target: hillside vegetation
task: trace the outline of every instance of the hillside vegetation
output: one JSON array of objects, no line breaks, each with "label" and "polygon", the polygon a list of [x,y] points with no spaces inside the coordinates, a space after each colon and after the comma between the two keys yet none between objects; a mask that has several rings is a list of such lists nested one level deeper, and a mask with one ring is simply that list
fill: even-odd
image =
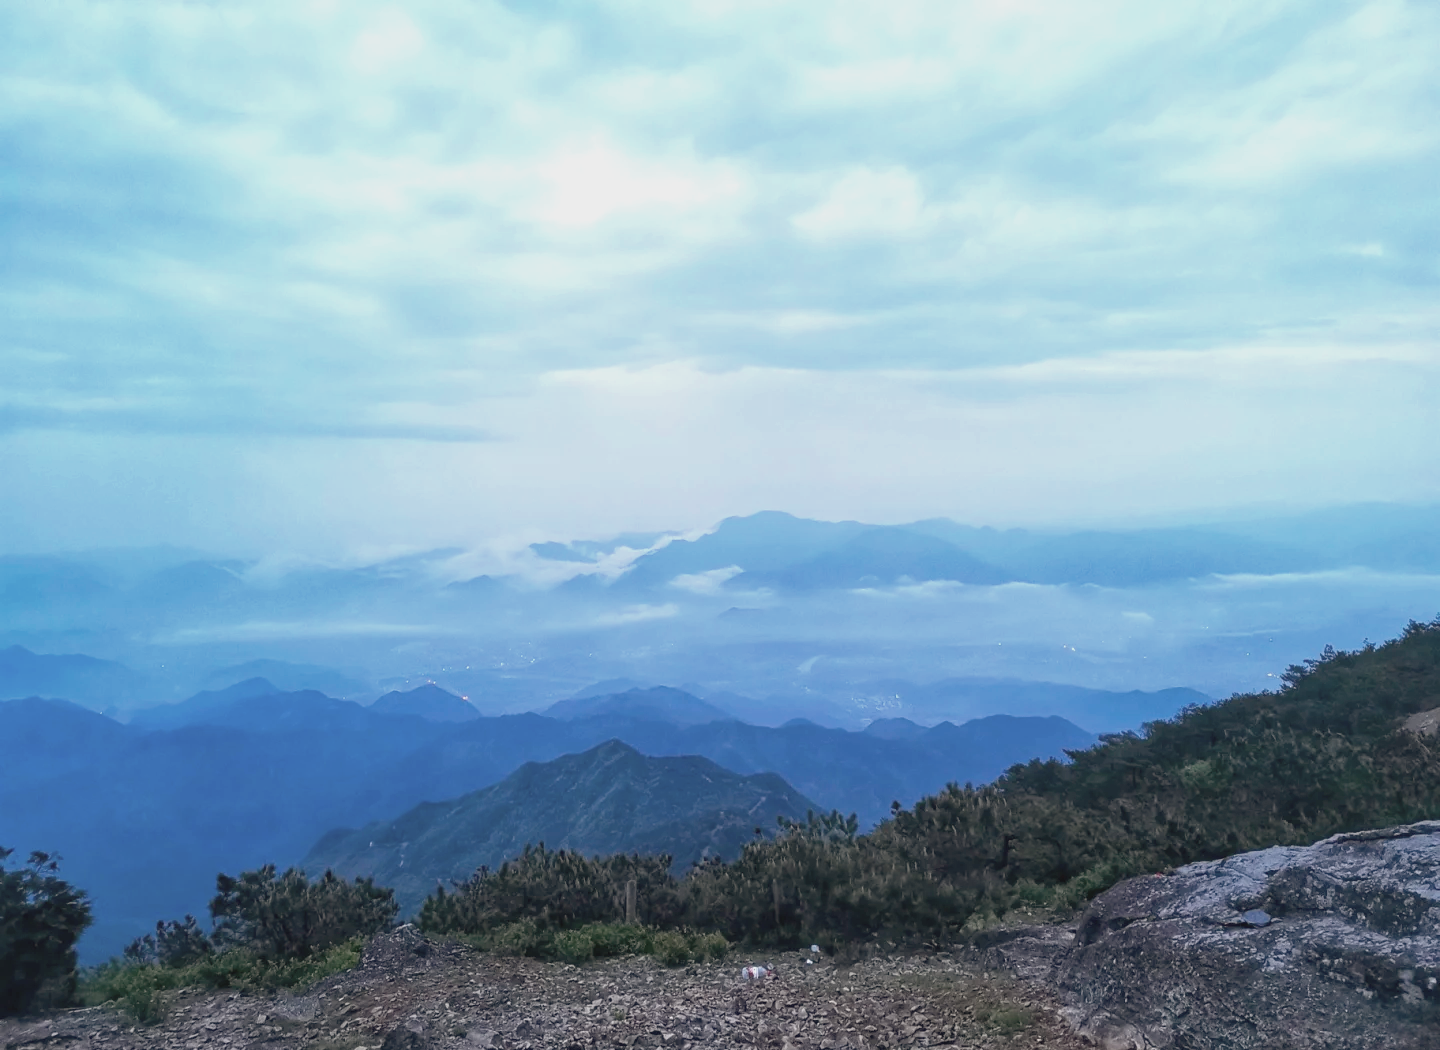
[{"label": "hillside vegetation", "polygon": [[706,856],[735,857],[747,843],[757,822],[772,826],[777,816],[800,819],[815,806],[774,773],[741,776],[700,757],[648,757],[616,739],[582,753],[523,766],[500,783],[449,801],[421,804],[392,822],[374,822],[358,830],[338,829],[319,840],[302,863],[310,871],[332,869],[341,875],[369,877],[393,889],[405,912],[416,910],[438,883],[463,878],[483,866],[495,867],[536,841],[588,855],[628,852],[672,855],[685,865]]},{"label": "hillside vegetation", "polygon": [[656,924],[719,932],[731,940],[784,944],[818,942],[832,945],[874,935],[911,939],[945,936],[1022,906],[1072,908],[1123,877],[1270,845],[1305,843],[1339,832],[1440,817],[1440,754],[1436,739],[1402,729],[1405,718],[1440,706],[1440,623],[1411,623],[1399,639],[1353,652],[1333,652],[1289,669],[1279,692],[1240,695],[1119,735],[1060,759],[1017,764],[989,786],[954,786],[894,815],[866,836],[837,814],[788,824],[777,838],[750,843],[735,862],[698,864],[680,881],[667,876],[668,859],[557,857],[540,849],[428,899],[420,918],[427,929],[523,942],[539,953],[558,930],[618,915],[626,882],[637,881],[641,918]]}]

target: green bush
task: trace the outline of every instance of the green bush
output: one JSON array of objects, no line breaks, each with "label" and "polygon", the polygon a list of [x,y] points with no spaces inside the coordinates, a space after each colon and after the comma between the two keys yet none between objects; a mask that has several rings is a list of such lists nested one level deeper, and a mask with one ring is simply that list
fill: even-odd
[{"label": "green bush", "polygon": [[647,955],[655,953],[658,934],[653,929],[637,924],[611,923],[593,923],[557,933],[554,938],[553,955],[565,961],[578,964],[592,959],[636,955]]},{"label": "green bush", "polygon": [[690,947],[684,934],[677,931],[662,931],[655,934],[653,954],[667,966],[681,966],[691,961]]},{"label": "green bush", "polygon": [[235,989],[249,992],[302,987],[333,974],[355,967],[360,961],[363,939],[356,937],[301,959],[271,960],[243,948],[211,953],[187,965],[169,966],[158,963],[114,960],[89,972],[80,983],[79,997],[87,1006],[113,1002],[139,1023],[154,1023],[164,1018],[168,992],[184,988]]},{"label": "green bush", "polygon": [[527,918],[498,927],[484,934],[449,935],[482,951],[551,960],[555,959],[578,965],[597,959],[627,956],[655,956],[667,965],[681,965],[693,961],[716,961],[724,958],[731,946],[721,934],[683,929],[662,930],[637,924],[611,923],[592,923],[565,930],[547,931],[534,920]]},{"label": "green bush", "polygon": [[344,880],[327,870],[321,878],[311,883],[301,871],[292,868],[277,876],[274,864],[233,877],[223,874],[217,876],[217,894],[209,906],[216,927],[212,939],[218,948],[245,948],[264,960],[300,960],[356,937],[369,936],[391,927],[399,909],[392,890],[376,887],[371,879]]},{"label": "green bush", "polygon": [[943,936],[960,931],[985,900],[990,876],[967,869],[939,870],[916,852],[909,841],[884,834],[884,827],[868,836],[833,835],[838,814],[812,818],[805,824],[785,824],[777,838],[750,843],[734,863],[700,865],[691,871],[681,886],[688,926],[722,933],[728,940],[791,946],[819,942],[828,945],[881,932],[906,938]]},{"label": "green bush", "polygon": [[140,964],[150,963],[174,967],[187,965],[213,953],[214,947],[210,937],[201,930],[194,916],[187,914],[183,921],[157,921],[155,933],[138,938],[125,948],[123,954],[127,961]]},{"label": "green bush", "polygon": [[521,919],[533,920],[538,931],[558,931],[593,923],[614,922],[625,917],[625,887],[630,880],[636,882],[639,917],[646,923],[664,926],[677,924],[682,918],[676,881],[670,874],[671,857],[620,855],[592,859],[573,851],[547,851],[542,843],[537,847],[527,846],[521,855],[494,872],[483,868],[448,894],[442,887],[424,903],[419,918],[420,928],[431,933],[481,935]]},{"label": "green bush", "polygon": [[553,949],[554,936],[531,917],[524,917],[514,922],[508,923],[489,932],[488,945],[491,950],[503,955],[525,956],[539,958],[550,954]]},{"label": "green bush", "polygon": [[652,954],[654,947],[654,929],[642,925],[618,923],[595,923],[582,928],[591,941],[594,956],[601,958]]},{"label": "green bush", "polygon": [[75,943],[92,920],[87,896],[57,876],[58,859],[37,851],[31,854],[27,865],[16,870],[6,871],[3,863],[14,851],[0,847],[0,1016],[22,1014],[32,1009],[63,1005],[73,996],[76,979]]},{"label": "green bush", "polygon": [[555,936],[553,947],[554,955],[563,961],[578,965],[591,960],[595,957],[594,942],[584,929],[562,931]]}]

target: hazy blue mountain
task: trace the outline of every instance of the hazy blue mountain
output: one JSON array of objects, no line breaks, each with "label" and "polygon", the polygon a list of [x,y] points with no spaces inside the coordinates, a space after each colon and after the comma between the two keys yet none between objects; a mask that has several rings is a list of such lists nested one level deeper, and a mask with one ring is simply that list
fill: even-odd
[{"label": "hazy blue mountain", "polygon": [[744,583],[804,589],[859,586],[868,579],[887,584],[905,576],[913,581],[947,579],[982,585],[1011,581],[1128,587],[1221,574],[1276,574],[1360,565],[1406,571],[1440,571],[1440,508],[1375,506],[1331,510],[1270,521],[1110,531],[1039,532],[971,527],[940,518],[902,526],[876,527],[854,522],[816,522],[776,512],[727,519],[713,532],[693,541],[677,541],[640,559],[618,582],[626,590],[661,587],[679,575],[740,566]]},{"label": "hazy blue mountain", "polygon": [[369,734],[379,732],[395,735],[396,739],[423,740],[433,732],[418,715],[411,713],[389,713],[366,708],[355,702],[332,698],[313,690],[281,692],[265,679],[252,679],[223,690],[201,693],[179,703],[135,711],[131,724],[144,729],[172,729],[188,726],[227,727],[261,733],[340,733]]},{"label": "hazy blue mountain", "polygon": [[689,728],[594,718],[578,724],[593,732],[616,736],[651,755],[699,754],[739,773],[774,772],[825,808],[857,813],[866,827],[887,817],[893,800],[907,805],[951,782],[987,782],[1013,764],[1035,757],[1061,757],[1065,750],[1089,747],[1097,738],[1062,718],[1024,718],[996,715],[955,726],[944,722],[912,740],[887,739],[803,722],[771,728],[730,721]]},{"label": "hazy blue mountain", "polygon": [[745,572],[734,579],[738,588],[770,587],[800,591],[824,589],[886,586],[901,582],[944,580],[981,584],[1001,583],[1009,576],[943,540],[901,528],[868,528],[837,547],[783,568]]},{"label": "hazy blue mountain", "polygon": [[394,887],[406,914],[417,908],[437,884],[466,878],[482,865],[495,868],[531,843],[595,854],[632,851],[671,854],[678,869],[709,856],[734,858],[758,827],[775,828],[777,815],[800,821],[814,805],[774,774],[740,776],[701,757],[649,758],[616,739],[579,754],[567,755],[545,763],[527,763],[498,784],[449,801],[421,804],[393,821],[372,823],[358,830],[336,829],[318,840],[302,864],[313,873],[329,868],[348,877],[371,876],[380,884]]},{"label": "hazy blue mountain", "polygon": [[731,720],[735,717],[722,709],[681,690],[667,687],[633,688],[624,692],[607,695],[578,697],[557,702],[544,710],[545,716],[568,721],[592,718],[619,718],[666,723],[679,726],[701,725],[717,721]]},{"label": "hazy blue mountain", "polygon": [[1358,565],[1400,572],[1440,572],[1440,505],[1359,504],[1318,510],[1299,515],[1226,523],[1215,527],[1253,542],[1292,544],[1317,553],[1328,568]]},{"label": "hazy blue mountain", "polygon": [[608,696],[626,692],[635,689],[644,689],[650,687],[645,683],[627,678],[613,678],[594,683],[574,692],[569,699],[580,699],[592,697]]},{"label": "hazy blue mountain", "polygon": [[234,726],[196,725],[157,731],[120,723],[61,701],[20,700],[0,704],[0,844],[21,850],[44,849],[63,855],[65,877],[91,893],[97,923],[81,944],[87,962],[106,958],[163,917],[204,912],[218,871],[237,871],[271,861],[294,863],[324,829],[393,815],[427,796],[424,784],[391,785],[384,775],[420,744],[411,726],[433,733],[445,729],[417,719],[370,715],[366,731],[293,729],[261,733]]},{"label": "hazy blue mountain", "polygon": [[1060,711],[1070,721],[1096,733],[1138,728],[1146,721],[1172,717],[1186,706],[1210,703],[1212,698],[1195,690],[1181,687],[1148,692],[1136,690],[1120,692],[1057,683],[1020,681],[1009,679],[971,679],[953,678],[922,685],[900,680],[884,680],[865,683],[859,691],[898,700],[913,716],[927,720],[965,718],[972,712],[1003,710],[1022,716],[1045,716]]},{"label": "hazy blue mountain", "polygon": [[630,569],[616,581],[616,586],[628,590],[664,586],[677,576],[737,566],[748,572],[767,572],[778,571],[809,560],[838,547],[873,527],[856,522],[824,522],[798,518],[782,512],[762,512],[753,515],[726,519],[712,532],[693,540],[677,540],[636,560]]},{"label": "hazy blue mountain", "polygon": [[0,788],[23,789],[28,779],[62,776],[72,770],[90,765],[97,754],[103,754],[117,747],[131,735],[126,727],[111,718],[67,701],[30,697],[0,703],[0,766],[5,774],[0,779]]},{"label": "hazy blue mountain", "polygon": [[799,695],[751,697],[727,691],[709,692],[698,685],[684,686],[689,691],[703,696],[709,703],[726,711],[734,718],[751,724],[763,726],[781,726],[796,719],[831,728],[857,728],[857,718],[828,699]]},{"label": "hazy blue mountain", "polygon": [[918,739],[926,733],[926,728],[908,719],[901,717],[875,719],[864,728],[865,735],[887,740],[901,740],[906,741]]},{"label": "hazy blue mountain", "polygon": [[4,555],[0,557],[0,608],[10,614],[34,615],[38,613],[69,610],[92,604],[108,605],[119,588],[113,574],[79,560],[62,556]]},{"label": "hazy blue mountain", "polygon": [[1010,580],[1038,583],[1084,583],[1120,587],[1201,577],[1216,573],[1262,573],[1298,571],[1320,567],[1324,560],[1319,554],[1300,547],[1236,535],[1211,528],[1194,527],[1104,532],[1041,533],[1018,530],[975,529],[940,518],[904,526],[909,530],[943,539],[1000,568]]},{"label": "hazy blue mountain", "polygon": [[503,582],[489,575],[482,575],[450,583],[445,587],[445,593],[450,596],[473,600],[484,599],[493,599],[505,593],[507,589]]},{"label": "hazy blue mountain", "polygon": [[[914,740],[889,740],[802,722],[774,729],[727,721],[692,726],[637,718],[613,711],[564,721],[530,713],[441,724],[410,714],[388,714],[309,691],[278,692],[265,680],[253,680],[164,708],[147,709],[128,725],[65,702],[29,699],[0,703],[0,844],[16,848],[56,850],[66,857],[66,872],[95,896],[98,925],[82,946],[88,961],[108,955],[164,917],[203,911],[216,872],[296,862],[326,830],[392,819],[425,800],[457,797],[497,783],[526,762],[545,762],[617,739],[654,757],[700,755],[740,775],[776,773],[822,808],[857,812],[867,825],[885,817],[893,800],[908,804],[952,781],[987,781],[1012,763],[1088,745],[1094,738],[1061,719],[997,717],[930,729]],[[680,694],[678,710],[703,711],[703,702]]]},{"label": "hazy blue mountain", "polygon": [[370,706],[373,711],[384,714],[413,715],[434,722],[465,722],[481,717],[480,712],[466,700],[433,684],[428,684],[405,692],[395,691],[384,694]]},{"label": "hazy blue mountain", "polygon": [[243,575],[243,562],[195,560],[162,568],[146,576],[127,592],[128,603],[146,607],[163,607],[167,605],[222,607],[236,602],[248,590]]},{"label": "hazy blue mountain", "polygon": [[313,690],[341,698],[365,693],[368,689],[365,684],[335,669],[312,664],[304,664],[272,659],[257,659],[215,670],[208,674],[201,684],[205,690],[223,689],[231,685],[255,678],[263,679],[274,686],[273,691],[283,692]]},{"label": "hazy blue mountain", "polygon": [[122,664],[78,654],[38,654],[17,645],[0,650],[0,699],[40,695],[67,699],[97,708],[106,708],[138,698],[147,686],[145,677]]},{"label": "hazy blue mountain", "polygon": [[233,719],[229,712],[239,702],[276,694],[281,691],[265,677],[252,677],[219,689],[203,690],[182,701],[140,709],[131,713],[130,723],[149,729],[172,728],[195,724],[233,724]]}]

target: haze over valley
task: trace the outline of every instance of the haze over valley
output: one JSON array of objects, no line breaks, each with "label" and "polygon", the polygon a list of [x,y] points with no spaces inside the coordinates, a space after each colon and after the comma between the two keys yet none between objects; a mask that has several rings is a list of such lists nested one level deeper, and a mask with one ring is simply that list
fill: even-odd
[{"label": "haze over valley", "polygon": [[[1212,697],[1274,685],[1282,669],[1328,644],[1350,647],[1394,634],[1407,620],[1440,603],[1440,512],[1435,507],[1366,505],[1310,514],[1139,530],[992,530],[938,520],[898,526],[819,522],[772,512],[725,520],[710,531],[534,543],[503,558],[452,548],[350,567],[301,562],[286,568],[174,549],[5,557],[0,566],[0,681],[5,696],[52,695],[121,714],[254,677],[364,702],[434,681],[491,715],[539,709],[595,685],[684,687],[748,721],[776,725],[796,716],[855,729],[883,713],[929,722],[997,713],[1062,714],[1099,733],[1173,713],[1194,697],[1126,702],[996,683],[1015,680],[1121,693],[1188,688]],[[47,656],[82,655],[92,660],[36,660],[12,647]]]}]

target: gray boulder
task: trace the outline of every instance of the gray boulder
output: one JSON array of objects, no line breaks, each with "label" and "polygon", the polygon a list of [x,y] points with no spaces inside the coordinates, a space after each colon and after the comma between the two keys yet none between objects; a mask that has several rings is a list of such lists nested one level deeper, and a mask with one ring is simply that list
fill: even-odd
[{"label": "gray boulder", "polygon": [[1055,956],[1048,980],[1060,994],[1066,1016],[1076,1030],[1107,1050],[1151,1050],[1155,1048],[1440,1048],[1440,820],[1400,827],[1338,835],[1308,847],[1278,847],[1179,868],[1172,874],[1129,879],[1096,898],[1080,919],[1072,946]]}]

